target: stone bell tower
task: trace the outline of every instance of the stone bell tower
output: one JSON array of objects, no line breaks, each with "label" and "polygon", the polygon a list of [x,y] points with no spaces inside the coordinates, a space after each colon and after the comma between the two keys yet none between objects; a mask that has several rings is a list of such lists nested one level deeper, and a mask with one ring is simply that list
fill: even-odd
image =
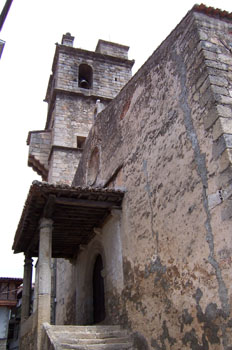
[{"label": "stone bell tower", "polygon": [[34,131],[30,132],[28,137],[29,153],[28,165],[32,167],[44,180],[53,183],[60,182],[71,184],[81,156],[86,137],[97,115],[118,93],[131,77],[131,69],[134,63],[134,60],[128,60],[128,51],[129,47],[107,41],[99,40],[95,51],[93,52],[73,47],[74,37],[69,33],[63,35],[61,44],[57,44],[52,67],[52,73],[49,80],[45,101],[48,103],[48,110],[45,130],[41,131]]}]

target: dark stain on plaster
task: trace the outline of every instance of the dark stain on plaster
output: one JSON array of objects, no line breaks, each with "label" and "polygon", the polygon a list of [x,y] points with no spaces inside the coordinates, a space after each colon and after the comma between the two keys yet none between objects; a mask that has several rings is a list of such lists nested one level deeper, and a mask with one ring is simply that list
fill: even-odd
[{"label": "dark stain on plaster", "polygon": [[150,262],[150,264],[145,266],[145,273],[144,277],[147,278],[148,278],[150,274],[152,274],[156,273],[156,276],[154,281],[155,285],[162,277],[166,272],[167,270],[166,266],[162,265],[162,264],[158,255],[157,258],[153,261]]},{"label": "dark stain on plaster", "polygon": [[[151,346],[156,350],[166,350],[167,348],[165,342],[166,339],[170,345],[171,346],[172,346],[176,343],[176,339],[170,336],[169,333],[166,323],[166,322],[164,319],[162,326],[163,331],[159,338],[156,339],[154,338],[151,339]],[[162,345],[159,345],[160,344]]]},{"label": "dark stain on plaster", "polygon": [[120,120],[122,120],[124,118],[126,114],[129,109],[131,103],[131,99],[128,99],[130,100],[126,101],[123,107],[123,109],[120,116]]},{"label": "dark stain on plaster", "polygon": [[184,325],[191,325],[192,321],[193,323],[193,318],[189,313],[187,309],[184,309],[182,315],[181,330],[182,333],[183,331]]},{"label": "dark stain on plaster", "polygon": [[209,349],[209,345],[206,339],[205,334],[202,335],[202,342],[201,340],[202,345],[199,344],[197,337],[196,332],[194,328],[192,328],[192,330],[188,332],[186,332],[182,340],[182,342],[185,346],[188,344],[189,344],[192,350],[207,350]]},{"label": "dark stain on plaster", "polygon": [[220,339],[218,335],[219,329],[219,325],[216,324],[222,315],[222,313],[220,309],[218,309],[216,304],[212,303],[208,304],[206,308],[204,313],[200,305],[200,301],[203,295],[203,294],[199,287],[196,292],[193,296],[195,298],[196,302],[197,318],[199,323],[203,323],[203,326],[204,334],[208,340],[211,344],[220,344]]},{"label": "dark stain on plaster", "polygon": [[133,334],[133,349],[140,350],[149,350],[149,347],[147,342],[144,336],[137,332],[136,332],[134,333]]},{"label": "dark stain on plaster", "polygon": [[65,319],[64,324],[69,325],[75,324],[76,320],[76,306],[75,308],[76,302],[76,293],[74,292],[69,298],[66,304],[66,315]]}]

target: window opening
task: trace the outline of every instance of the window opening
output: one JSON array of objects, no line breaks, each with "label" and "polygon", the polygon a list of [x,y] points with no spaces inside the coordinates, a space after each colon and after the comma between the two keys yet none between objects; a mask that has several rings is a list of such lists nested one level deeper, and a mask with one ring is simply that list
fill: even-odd
[{"label": "window opening", "polygon": [[86,138],[87,137],[81,136],[77,136],[77,148],[79,149],[83,149],[84,147],[85,142]]},{"label": "window opening", "polygon": [[92,88],[92,81],[93,73],[92,69],[89,65],[85,64],[81,64],[79,67],[79,80],[78,78],[79,83],[79,87],[86,89],[88,89]]}]

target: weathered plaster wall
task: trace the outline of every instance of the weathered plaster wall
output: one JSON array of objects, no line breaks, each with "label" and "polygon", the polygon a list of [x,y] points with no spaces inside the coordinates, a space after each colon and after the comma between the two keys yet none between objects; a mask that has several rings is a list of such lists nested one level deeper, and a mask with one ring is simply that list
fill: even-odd
[{"label": "weathered plaster wall", "polygon": [[[122,252],[120,231],[121,221],[121,211],[113,210],[110,216],[102,229],[96,229],[96,235],[89,245],[81,247],[81,251],[78,256],[77,263],[77,298],[76,311],[77,315],[76,322],[78,324],[93,324],[93,292],[92,288],[93,270],[97,255],[101,255],[103,262],[102,276],[104,279],[105,300],[110,302],[110,296],[114,292],[120,295],[123,289],[123,269]],[[111,306],[106,301],[105,305],[106,317],[104,323],[114,324],[115,322],[111,315]]]},{"label": "weathered plaster wall", "polygon": [[61,325],[68,325],[76,324],[76,270],[75,261],[71,262],[67,260],[63,259],[57,259],[57,264],[56,269],[57,267],[56,286],[56,324]]},{"label": "weathered plaster wall", "polygon": [[97,146],[99,150],[99,169],[95,184],[124,187],[126,191],[123,204],[121,233],[124,280],[124,288],[121,294],[116,290],[107,295],[111,320],[129,326],[134,332],[138,349],[172,350],[187,349],[197,350],[206,349],[228,349],[232,348],[231,287],[231,219],[230,200],[231,167],[230,140],[232,132],[231,123],[231,49],[231,24],[201,14],[190,13],[150,58],[136,75],[109,106],[99,115],[91,131],[73,183],[75,185],[85,185],[88,180],[88,165],[92,151]]}]

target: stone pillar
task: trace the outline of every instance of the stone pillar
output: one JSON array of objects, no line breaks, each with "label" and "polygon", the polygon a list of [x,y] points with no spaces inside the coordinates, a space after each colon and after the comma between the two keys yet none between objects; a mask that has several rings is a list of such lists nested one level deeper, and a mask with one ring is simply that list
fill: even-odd
[{"label": "stone pillar", "polygon": [[31,293],[32,273],[32,266],[33,260],[29,257],[25,256],[24,265],[23,287],[22,295],[22,299],[21,318],[21,322],[25,321],[29,316],[30,314],[30,309]]},{"label": "stone pillar", "polygon": [[38,272],[39,281],[38,282],[38,307],[37,311],[38,315],[37,332],[37,349],[40,350],[41,346],[42,324],[46,322],[50,323],[51,313],[51,261],[52,253],[51,249],[52,243],[52,227],[53,221],[50,219],[42,218],[40,222],[40,226],[39,249]]}]

